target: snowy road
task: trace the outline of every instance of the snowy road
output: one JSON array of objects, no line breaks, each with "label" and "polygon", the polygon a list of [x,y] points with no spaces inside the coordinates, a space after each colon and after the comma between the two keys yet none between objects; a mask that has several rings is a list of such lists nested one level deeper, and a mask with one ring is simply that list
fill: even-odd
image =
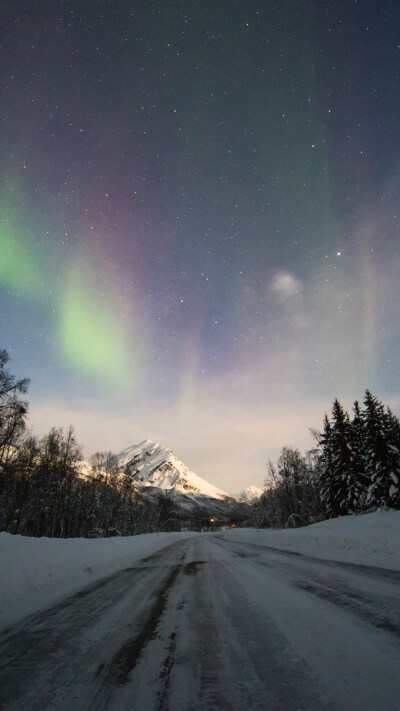
[{"label": "snowy road", "polygon": [[400,573],[278,552],[264,546],[236,542],[222,534],[202,534],[172,545],[127,569],[95,584],[49,610],[27,618],[0,636],[0,711],[71,710],[191,711],[200,710],[321,711],[328,710],[398,711],[400,695]]}]

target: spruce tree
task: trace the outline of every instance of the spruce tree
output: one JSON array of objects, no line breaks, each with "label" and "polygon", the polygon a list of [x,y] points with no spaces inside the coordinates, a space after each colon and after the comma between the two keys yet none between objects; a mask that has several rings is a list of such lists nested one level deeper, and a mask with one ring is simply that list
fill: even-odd
[{"label": "spruce tree", "polygon": [[335,517],[334,496],[334,490],[332,484],[333,460],[332,441],[331,443],[332,431],[332,427],[327,415],[324,416],[324,430],[319,436],[318,442],[321,449],[321,461],[320,486],[320,494],[323,507],[328,517]]},{"label": "spruce tree", "polygon": [[400,454],[398,444],[399,423],[393,414],[389,411],[385,411],[383,406],[371,392],[367,390],[364,399],[365,408],[363,414],[367,462],[366,471],[370,482],[367,497],[367,506],[387,506],[399,508],[399,490],[398,481],[400,474]]},{"label": "spruce tree", "polygon": [[365,507],[368,489],[368,478],[366,472],[367,460],[365,450],[365,433],[363,423],[363,416],[358,401],[355,401],[353,408],[354,415],[349,430],[349,436],[348,447],[350,452],[351,470],[351,476],[348,480],[348,485],[347,498],[349,511],[362,511]]},{"label": "spruce tree", "polygon": [[322,452],[321,460],[320,491],[323,504],[328,516],[333,517],[344,515],[362,510],[366,496],[365,460],[363,454],[363,432],[359,405],[355,402],[354,417],[352,422],[337,398],[333,403],[332,416],[332,423],[325,415],[324,426],[324,432],[320,435],[319,442]]},{"label": "spruce tree", "polygon": [[351,426],[348,415],[343,408],[337,398],[334,402],[332,412],[332,431],[330,441],[332,456],[332,468],[331,493],[332,501],[333,515],[345,515],[354,511],[353,495],[356,489],[356,479],[353,467],[352,454],[352,437]]}]

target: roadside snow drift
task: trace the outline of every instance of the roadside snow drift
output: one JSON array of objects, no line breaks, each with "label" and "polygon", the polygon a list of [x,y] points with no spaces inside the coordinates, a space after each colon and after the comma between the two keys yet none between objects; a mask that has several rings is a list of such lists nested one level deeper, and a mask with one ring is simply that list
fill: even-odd
[{"label": "roadside snow drift", "polygon": [[0,536],[0,629],[6,627],[27,615],[51,605],[96,581],[129,566],[140,560],[177,541],[196,534],[190,533],[157,533],[126,537],[95,539],[56,539],[27,537],[2,532]]},{"label": "roadside snow drift", "polygon": [[[54,539],[17,536],[0,532],[0,628],[6,627],[27,615],[53,604],[104,577],[131,566],[136,562],[179,540],[196,535],[204,536],[216,534],[180,533],[155,533],[131,537],[96,539]],[[330,520],[299,529],[278,530],[231,529],[215,535],[231,538],[235,540],[272,547],[327,559],[388,568],[400,570],[400,511],[381,512]]]},{"label": "roadside snow drift", "polygon": [[400,511],[380,511],[373,513],[332,519],[298,529],[234,529],[224,532],[224,536],[232,536],[235,540],[263,545],[327,559],[400,570]]}]

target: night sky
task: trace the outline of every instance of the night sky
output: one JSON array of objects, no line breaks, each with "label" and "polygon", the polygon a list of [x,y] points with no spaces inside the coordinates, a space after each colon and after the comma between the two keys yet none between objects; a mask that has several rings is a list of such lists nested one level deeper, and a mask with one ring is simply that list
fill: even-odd
[{"label": "night sky", "polygon": [[310,427],[318,428],[336,395],[347,407],[368,388],[400,414],[400,171],[400,4],[395,0],[287,1],[227,0],[70,0],[3,0],[0,12],[1,101],[0,106],[0,346],[9,350],[15,375],[30,377],[30,425],[38,434],[72,423],[87,456],[99,449],[119,450],[148,437],[169,447],[200,475],[233,494],[251,483],[262,485],[267,459],[275,459],[283,445],[311,448]]}]

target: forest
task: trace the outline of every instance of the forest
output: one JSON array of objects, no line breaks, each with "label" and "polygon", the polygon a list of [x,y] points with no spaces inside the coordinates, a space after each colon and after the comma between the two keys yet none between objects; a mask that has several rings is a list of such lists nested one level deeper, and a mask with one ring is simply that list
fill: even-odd
[{"label": "forest", "polygon": [[[201,527],[202,520],[186,522],[167,493],[144,498],[131,476],[119,472],[116,458],[109,452],[97,452],[90,458],[90,468],[82,469],[82,455],[72,427],[65,431],[54,428],[40,439],[30,433],[26,426],[28,404],[25,398],[29,383],[27,379],[17,380],[8,370],[9,355],[4,349],[0,354],[0,531],[32,536],[65,537],[95,537],[136,534],[157,531],[178,530],[183,526]],[[259,500],[247,506],[240,525],[260,527],[296,527],[338,516],[361,513],[379,508],[400,508],[398,478],[400,474],[400,420],[372,394],[367,390],[362,405],[355,401],[351,417],[336,399],[333,404],[331,417],[325,416],[322,431],[315,433],[316,447],[304,455],[295,449],[284,447],[276,465],[269,461],[264,493]]]},{"label": "forest", "polygon": [[262,527],[300,526],[330,518],[352,514],[359,514],[379,508],[400,509],[399,477],[400,473],[400,422],[390,409],[385,406],[367,389],[362,406],[356,400],[351,417],[344,409],[338,400],[334,400],[331,417],[325,416],[322,432],[315,432],[316,447],[304,456],[297,450],[284,446],[276,466],[269,461],[265,490],[260,500],[253,505],[253,519],[256,525]]},{"label": "forest", "polygon": [[175,506],[167,494],[143,498],[131,477],[120,475],[115,457],[109,452],[97,452],[90,458],[90,469],[82,469],[82,453],[71,426],[65,433],[62,429],[52,428],[49,433],[40,439],[28,432],[26,425],[28,404],[24,398],[29,384],[27,380],[17,380],[7,369],[9,355],[4,349],[0,354],[0,531],[32,536],[65,537],[97,537],[119,535],[129,535],[158,531],[179,530],[182,524]]}]

